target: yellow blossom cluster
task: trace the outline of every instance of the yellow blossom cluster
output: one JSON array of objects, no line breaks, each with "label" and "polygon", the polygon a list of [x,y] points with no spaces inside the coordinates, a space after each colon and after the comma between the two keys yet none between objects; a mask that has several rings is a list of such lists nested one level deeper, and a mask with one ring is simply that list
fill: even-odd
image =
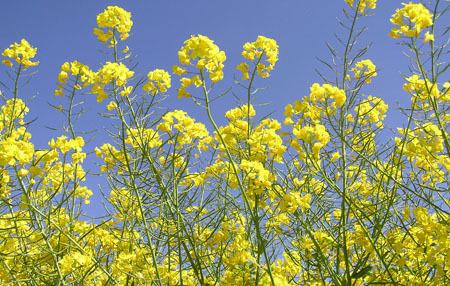
[{"label": "yellow blossom cluster", "polygon": [[24,125],[24,119],[25,115],[29,112],[29,109],[21,98],[17,98],[15,99],[9,99],[1,106],[0,111],[0,132],[6,127],[11,127],[16,120],[19,125]]},{"label": "yellow blossom cluster", "polygon": [[263,119],[252,131],[247,141],[251,151],[251,156],[261,162],[268,159],[272,159],[276,162],[281,163],[284,153],[287,149],[280,134],[281,124],[277,120],[273,119]]},{"label": "yellow blossom cluster", "polygon": [[171,79],[170,75],[167,71],[160,69],[156,69],[152,71],[151,71],[147,74],[148,82],[143,86],[143,90],[148,92],[152,95],[155,96],[158,92],[165,93],[171,86]]},{"label": "yellow blossom cluster", "polygon": [[[319,160],[320,156],[320,152],[322,148],[326,146],[326,145],[330,140],[330,136],[324,125],[320,124],[310,125],[304,126],[298,125],[294,126],[292,133],[298,140],[302,140],[305,143],[311,146],[313,160]],[[305,159],[307,155],[299,143],[293,140],[292,144],[295,149],[300,153],[301,158]]]},{"label": "yellow blossom cluster", "polygon": [[255,161],[251,161],[243,159],[240,165],[241,170],[245,173],[245,179],[249,181],[248,187],[248,191],[253,195],[258,195],[262,194],[264,190],[271,187],[275,179],[275,177],[270,171],[265,168],[261,162]]},{"label": "yellow blossom cluster", "polygon": [[403,3],[403,7],[401,9],[397,9],[390,19],[391,23],[397,26],[391,30],[390,35],[393,38],[400,38],[402,35],[406,37],[418,37],[423,29],[431,26],[432,22],[433,14],[421,3],[414,3],[410,2],[408,3]]},{"label": "yellow blossom cluster", "polygon": [[363,13],[367,10],[365,9],[374,9],[376,8],[377,0],[345,0],[345,1],[350,7],[354,7],[355,5],[355,9],[357,9],[359,13]]},{"label": "yellow blossom cluster", "polygon": [[129,189],[123,188],[118,189],[114,189],[110,191],[109,198],[109,202],[112,204],[116,211],[115,214],[115,218],[119,221],[133,220],[137,217],[142,218],[139,213],[138,204],[136,197],[131,193]]},{"label": "yellow blossom cluster", "polygon": [[378,128],[383,128],[383,121],[386,117],[386,113],[388,110],[388,106],[381,98],[370,96],[368,96],[366,100],[361,101],[354,109],[356,116],[361,124],[364,125],[375,123]]},{"label": "yellow blossom cluster", "polygon": [[96,156],[103,159],[105,165],[100,166],[100,170],[103,172],[107,172],[115,168],[117,168],[119,172],[123,172],[124,165],[126,161],[126,158],[123,152],[119,151],[117,148],[107,142],[99,147],[96,147],[95,150]]},{"label": "yellow blossom cluster", "polygon": [[77,151],[75,152],[80,152],[85,143],[83,137],[79,136],[73,139],[69,139],[65,136],[64,135],[59,137],[55,140],[56,139],[51,139],[48,144],[50,148],[59,150],[64,154],[72,150]]},{"label": "yellow blossom cluster", "polygon": [[130,94],[133,88],[132,86],[126,86],[128,80],[134,76],[134,71],[128,69],[128,68],[124,63],[106,62],[96,73],[95,80],[91,90],[92,93],[95,94],[98,102],[101,102],[108,97],[108,95],[105,90],[105,85],[112,84],[116,88],[121,88],[120,95],[122,96],[126,96]]},{"label": "yellow blossom cluster", "polygon": [[[431,182],[433,183],[445,181],[446,172],[450,172],[450,161],[449,156],[444,153],[444,138],[448,138],[448,131],[443,131],[436,125],[430,122],[424,124],[419,126],[414,130],[407,130],[400,127],[398,130],[400,134],[406,136],[406,141],[404,149],[404,155],[407,156],[409,161],[413,163],[415,167],[422,171],[421,178],[424,182]],[[404,144],[401,138],[396,137],[395,139],[398,149]],[[442,132],[446,132],[444,137]]]},{"label": "yellow blossom cluster", "polygon": [[[252,104],[248,105],[243,105],[229,110],[225,113],[225,117],[229,120],[228,124],[219,128],[219,130],[229,150],[234,154],[242,154],[246,149],[250,152],[252,159],[262,162],[267,159],[272,159],[277,162],[282,162],[282,156],[286,148],[280,135],[281,124],[276,119],[265,119],[260,121],[258,125],[253,128],[249,129],[248,121],[257,114]],[[219,145],[220,151],[224,151],[224,146]],[[216,140],[220,140],[218,136],[216,136]],[[247,148],[243,147],[247,144]]]},{"label": "yellow blossom cluster", "polygon": [[210,134],[203,123],[196,122],[195,119],[191,118],[185,111],[179,110],[175,110],[165,114],[162,118],[163,122],[160,123],[157,127],[157,129],[168,134],[171,134],[172,139],[169,142],[179,147],[192,144],[196,141],[198,150],[207,150],[212,138],[208,135]]},{"label": "yellow blossom cluster", "polygon": [[67,62],[61,65],[61,70],[58,76],[58,86],[55,92],[55,96],[60,96],[64,95],[64,85],[66,85],[70,76],[75,77],[74,88],[79,89],[86,87],[89,85],[94,83],[96,76],[95,72],[91,70],[88,66],[81,63],[77,61]]},{"label": "yellow blossom cluster", "polygon": [[[409,285],[415,285],[422,284],[431,266],[435,269],[436,273],[432,283],[438,285],[445,285],[447,277],[449,271],[448,267],[447,256],[449,249],[449,238],[448,234],[450,230],[448,223],[448,214],[441,217],[436,213],[431,213],[424,207],[413,208],[412,213],[410,207],[405,207],[404,212],[405,219],[410,219],[412,215],[415,219],[415,223],[411,224],[406,231],[396,228],[388,232],[387,237],[388,244],[392,250],[391,252],[392,260],[395,266],[392,271],[396,281],[402,281],[402,284]],[[414,272],[410,271],[414,268]]]},{"label": "yellow blossom cluster", "polygon": [[114,33],[119,33],[121,40],[126,40],[132,27],[133,23],[131,19],[131,13],[118,6],[108,6],[103,12],[97,15],[97,23],[98,27],[94,28],[94,33],[101,42],[106,43],[110,40],[110,46],[115,45],[117,40]]},{"label": "yellow blossom cluster", "polygon": [[[302,101],[298,100],[295,101],[294,105],[288,104],[285,108],[284,113],[285,119],[284,124],[289,125],[294,123],[294,116],[299,116],[299,123],[301,123],[305,120],[310,120],[313,122],[319,122],[322,117],[327,114],[330,115],[335,113],[336,109],[344,105],[346,98],[346,94],[344,90],[330,84],[325,84],[321,85],[317,83],[313,83],[310,88],[310,96],[304,97]],[[331,98],[332,102],[328,102]]]},{"label": "yellow blossom cluster", "polygon": [[366,84],[367,84],[371,83],[372,79],[372,78],[377,76],[376,66],[374,64],[370,59],[365,59],[367,60],[362,60],[356,63],[352,71],[354,74],[355,79],[358,80],[363,79]]},{"label": "yellow blossom cluster", "polygon": [[200,76],[205,77],[204,70],[208,73],[210,80],[215,83],[223,79],[224,76],[223,71],[224,63],[226,59],[226,55],[224,51],[221,51],[217,45],[209,37],[202,35],[195,36],[191,36],[184,44],[178,52],[179,66],[174,66],[173,69],[175,74],[182,75],[187,72],[187,68],[193,66],[196,70],[196,75],[190,78],[184,77],[180,78],[181,85],[178,91],[178,97],[189,97],[190,95],[185,89],[194,83],[197,87],[201,85],[205,78],[200,78]]},{"label": "yellow blossom cluster", "polygon": [[0,166],[6,166],[8,165],[13,166],[17,164],[21,165],[29,163],[32,161],[34,153],[34,145],[30,142],[31,136],[24,127],[21,127],[16,130],[14,130],[10,136],[0,141]]},{"label": "yellow blossom cluster", "polygon": [[429,104],[432,99],[437,100],[444,102],[450,102],[450,93],[448,88],[450,85],[448,82],[443,84],[444,90],[441,92],[437,83],[433,83],[428,79],[422,79],[418,74],[414,74],[406,79],[406,83],[403,85],[403,89],[407,92],[413,95],[412,99],[413,103],[417,101],[423,104]]},{"label": "yellow blossom cluster", "polygon": [[[247,60],[254,63],[256,68],[256,72],[260,77],[265,78],[269,77],[270,73],[273,69],[275,65],[278,60],[278,55],[279,51],[277,42],[273,39],[262,36],[258,36],[254,42],[249,42],[245,43],[243,47],[242,56]],[[249,74],[250,70],[249,63],[243,62],[236,66],[237,70],[241,71],[242,75],[242,80],[249,80],[250,78]]]},{"label": "yellow blossom cluster", "polygon": [[154,148],[160,146],[162,143],[161,139],[158,133],[159,132],[157,132],[150,128],[143,129],[143,128],[138,129],[134,128],[127,130],[127,137],[124,142],[130,145],[134,148]]},{"label": "yellow blossom cluster", "polygon": [[3,64],[7,66],[12,67],[13,63],[10,59],[14,60],[18,63],[21,68],[25,70],[30,67],[36,66],[40,63],[37,61],[33,62],[32,59],[36,56],[37,48],[31,46],[27,40],[22,39],[20,43],[14,43],[12,44],[2,52],[2,56],[10,58],[2,61]]},{"label": "yellow blossom cluster", "polygon": [[225,117],[230,121],[234,121],[247,118],[251,118],[255,116],[256,115],[256,111],[252,104],[248,105],[243,105],[239,107],[234,108],[225,112]]}]

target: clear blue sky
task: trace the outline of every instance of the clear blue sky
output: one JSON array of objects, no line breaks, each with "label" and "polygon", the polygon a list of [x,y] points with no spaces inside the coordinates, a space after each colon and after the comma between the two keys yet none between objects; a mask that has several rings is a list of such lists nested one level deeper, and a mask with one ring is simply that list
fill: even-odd
[{"label": "clear blue sky", "polygon": [[[59,99],[52,96],[60,66],[65,61],[78,60],[89,65],[95,70],[106,60],[100,51],[105,49],[91,32],[96,23],[96,15],[109,5],[118,5],[132,12],[133,29],[127,42],[139,62],[137,73],[144,76],[150,69],[161,68],[171,70],[171,66],[177,62],[177,52],[184,40],[193,34],[204,34],[213,39],[227,54],[224,84],[218,87],[222,90],[233,80],[234,66],[239,62],[243,43],[254,40],[259,34],[274,38],[278,41],[280,48],[279,62],[269,79],[257,81],[257,85],[268,87],[259,96],[259,102],[271,102],[270,106],[264,111],[278,111],[280,116],[283,106],[308,94],[309,86],[320,79],[313,70],[320,66],[315,57],[330,59],[324,42],[334,42],[334,32],[342,36],[344,31],[338,26],[336,18],[342,16],[342,10],[346,5],[343,0],[317,0],[311,1],[289,0],[229,0],[225,1],[213,0],[172,1],[164,0],[140,1],[94,1],[88,0],[66,1],[2,1],[1,6],[3,12],[0,18],[0,46],[2,50],[13,42],[25,38],[38,49],[37,59],[41,62],[30,85],[24,88],[21,96],[29,99],[36,96],[30,103],[31,112],[29,118],[37,118],[33,125],[32,131],[38,146],[44,146],[49,138],[58,134],[47,130],[44,126],[57,126],[61,117],[57,112],[49,110],[48,103],[59,104]],[[390,105],[391,110],[386,125],[394,127],[402,123],[395,102],[400,102],[403,106],[409,103],[409,97],[402,89],[402,74],[408,74],[407,59],[397,41],[388,37],[390,27],[389,18],[402,1],[379,1],[373,17],[364,18],[361,22],[369,28],[363,39],[373,43],[368,55],[379,68],[378,76],[366,93],[381,97]],[[176,100],[175,89],[171,89],[171,98],[166,103],[169,108],[183,108],[201,120],[205,118],[202,110],[193,106],[190,99]],[[105,103],[97,107],[93,95],[88,101],[93,116],[87,118],[95,118],[95,112],[104,110]],[[234,102],[230,99],[223,99],[216,111],[217,117]],[[108,122],[98,120],[95,125],[91,121],[83,120],[90,123],[88,130],[94,128],[102,129]],[[4,66],[2,67],[0,77],[5,80]],[[172,86],[176,87],[178,83],[174,81]]]}]

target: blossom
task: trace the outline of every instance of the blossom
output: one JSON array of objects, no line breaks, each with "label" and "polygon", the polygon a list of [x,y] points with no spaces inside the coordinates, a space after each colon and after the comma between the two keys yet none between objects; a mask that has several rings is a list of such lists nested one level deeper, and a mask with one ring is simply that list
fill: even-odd
[{"label": "blossom", "polygon": [[434,41],[434,35],[432,34],[428,31],[427,31],[424,36],[424,43],[426,43]]},{"label": "blossom", "polygon": [[[16,42],[12,44],[2,52],[2,55],[9,58],[14,60],[24,68],[22,69],[27,69],[28,67],[37,66],[39,63],[39,61],[34,61],[36,62],[30,61],[35,57],[37,52],[37,48],[33,47],[29,44],[27,40],[23,39],[19,42],[21,43],[16,43]],[[1,62],[10,67],[14,64],[8,59]]]},{"label": "blossom", "polygon": [[381,98],[370,96],[369,95],[367,99],[358,104],[354,109],[359,121],[364,125],[372,123],[376,123],[378,128],[383,126],[382,120],[385,119],[387,110],[388,110],[388,106]]},{"label": "blossom", "polygon": [[165,93],[171,86],[171,79],[170,75],[167,71],[160,69],[156,69],[152,71],[151,71],[147,74],[148,82],[143,86],[143,90],[149,92],[153,95],[155,95],[159,92]]},{"label": "blossom", "polygon": [[249,65],[247,63],[243,62],[236,66],[236,69],[242,73],[242,80],[249,80]]},{"label": "blossom", "polygon": [[298,139],[312,146],[313,158],[317,160],[319,159],[319,155],[320,151],[330,140],[330,135],[327,130],[325,126],[321,124],[317,124],[317,125],[295,126],[292,132],[296,137]]},{"label": "blossom", "polygon": [[[249,42],[245,43],[243,47],[242,56],[247,60],[256,64],[256,69],[257,73],[260,77],[265,78],[269,77],[270,73],[273,69],[275,65],[278,60],[278,55],[279,51],[277,42],[273,39],[262,36],[258,36],[254,42]],[[242,76],[243,80],[249,80],[249,67],[247,63],[243,62],[236,66],[236,70],[237,69],[242,72]]]},{"label": "blossom", "polygon": [[367,60],[362,60],[356,63],[352,71],[353,72],[356,79],[358,80],[362,78],[364,79],[365,83],[370,84],[373,77],[377,76],[376,66],[374,64],[370,59],[365,59]]},{"label": "blossom", "polygon": [[61,65],[61,69],[58,75],[58,85],[55,91],[55,96],[60,96],[64,95],[64,86],[67,82],[71,75],[76,78],[76,85],[73,87],[79,89],[87,86],[94,83],[96,75],[94,71],[91,70],[88,66],[77,61],[67,62]]},{"label": "blossom", "polygon": [[97,15],[97,26],[99,27],[94,28],[94,33],[101,42],[105,43],[111,39],[111,46],[117,44],[114,42],[116,39],[112,37],[114,36],[114,32],[118,32],[121,40],[126,40],[132,27],[133,23],[131,19],[131,13],[118,6],[108,6],[103,12]]},{"label": "blossom", "polygon": [[350,7],[354,7],[354,3],[357,6],[358,12],[362,14],[364,13],[366,9],[374,9],[376,8],[377,0],[357,0],[356,2],[356,4],[354,0],[345,0],[345,1]]},{"label": "blossom", "polygon": [[126,65],[122,63],[106,62],[100,70],[96,72],[94,81],[93,86],[91,90],[92,93],[97,95],[97,101],[102,102],[108,96],[104,89],[106,85],[111,84],[115,85],[117,87],[122,87],[121,95],[124,96],[128,95],[132,91],[132,87],[130,85],[129,87],[125,86],[129,79],[134,76],[134,71],[128,69]]},{"label": "blossom", "polygon": [[[174,65],[173,70],[175,74],[179,75],[186,74],[188,67],[194,67],[196,75],[191,78],[185,77],[181,79],[181,85],[178,91],[178,97],[190,97],[190,95],[186,89],[190,84],[194,82],[197,87],[203,84],[202,80],[199,75],[205,76],[203,72],[207,73],[211,81],[215,83],[223,79],[224,75],[223,73],[224,63],[226,59],[226,55],[225,52],[220,50],[213,40],[203,35],[199,35],[195,36],[192,36],[184,42],[184,44],[178,52],[179,66]],[[187,81],[190,79],[193,81]]]},{"label": "blossom", "polygon": [[399,38],[403,35],[407,37],[417,37],[422,30],[432,25],[432,21],[433,15],[423,4],[419,3],[413,3],[411,2],[407,4],[403,3],[403,8],[397,9],[390,19],[391,23],[397,26],[391,30],[390,35],[393,38]]}]

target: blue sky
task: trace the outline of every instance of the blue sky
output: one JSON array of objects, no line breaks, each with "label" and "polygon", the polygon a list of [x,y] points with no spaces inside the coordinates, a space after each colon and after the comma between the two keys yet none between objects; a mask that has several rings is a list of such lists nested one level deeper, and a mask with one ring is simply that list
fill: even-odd
[{"label": "blue sky", "polygon": [[[276,39],[280,47],[279,61],[269,79],[257,81],[257,86],[267,87],[259,96],[259,103],[271,103],[263,112],[277,111],[280,116],[283,106],[308,94],[309,86],[320,79],[313,70],[321,66],[315,57],[330,59],[324,42],[336,43],[333,34],[344,35],[344,31],[338,26],[336,18],[342,16],[342,9],[346,7],[344,0],[317,0],[311,1],[289,0],[270,1],[266,0],[230,0],[226,1],[210,0],[182,1],[155,0],[149,1],[91,1],[87,0],[69,1],[29,1],[4,1],[1,5],[4,12],[0,18],[0,48],[4,49],[11,43],[26,38],[33,46],[38,47],[38,59],[40,63],[30,84],[23,88],[22,97],[28,99],[35,97],[29,104],[31,110],[29,118],[37,118],[31,129],[37,145],[43,147],[49,138],[60,135],[45,128],[47,126],[58,127],[62,118],[57,112],[49,109],[48,103],[57,104],[61,101],[53,96],[60,65],[66,61],[78,60],[89,65],[95,70],[107,59],[102,52],[106,48],[97,41],[91,30],[96,26],[95,18],[107,5],[118,5],[132,12],[134,25],[130,36],[126,43],[130,47],[139,63],[136,74],[145,75],[150,69],[161,68],[171,70],[171,66],[177,62],[177,52],[184,40],[193,34],[204,34],[214,40],[227,55],[224,83],[218,86],[218,91],[223,90],[232,82],[235,66],[241,59],[240,54],[243,43],[255,40],[259,34]],[[402,89],[402,74],[408,74],[407,59],[397,41],[387,37],[391,26],[389,18],[402,1],[379,1],[373,16],[360,21],[369,29],[362,40],[374,43],[367,56],[371,58],[379,69],[378,76],[364,93],[382,97],[391,107],[386,126],[396,127],[403,122],[396,108],[397,101],[404,106],[409,103],[409,97]],[[187,99],[182,100],[176,99],[175,88],[166,103],[167,108],[183,108],[200,120],[205,119],[204,112]],[[87,130],[94,128],[101,129],[109,124],[102,119],[92,123],[95,113],[104,110],[104,104],[97,106],[93,97],[85,99],[91,113],[83,122],[88,125],[81,128]],[[233,99],[223,99],[215,110],[216,116],[222,115],[226,108],[232,106]],[[5,67],[0,67],[0,79],[6,82]],[[178,83],[175,79],[172,86],[176,87]]]}]

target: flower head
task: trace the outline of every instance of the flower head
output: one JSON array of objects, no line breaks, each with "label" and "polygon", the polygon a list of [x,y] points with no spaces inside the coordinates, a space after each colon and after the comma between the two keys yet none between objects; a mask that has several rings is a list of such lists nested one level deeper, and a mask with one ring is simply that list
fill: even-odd
[{"label": "flower head", "polygon": [[197,86],[202,85],[202,80],[198,77],[200,73],[207,72],[211,81],[215,83],[223,79],[223,69],[226,58],[225,52],[220,50],[218,46],[211,39],[206,36],[200,35],[192,36],[184,42],[184,44],[178,53],[179,60],[179,64],[185,67],[174,66],[174,73],[180,75],[186,73],[189,66],[195,67],[199,71],[193,78],[181,78],[181,86],[178,92],[179,97],[188,97],[190,96],[186,89],[190,84],[186,83],[193,83]]},{"label": "flower head", "polygon": [[370,59],[365,59],[367,60],[362,60],[356,63],[352,71],[353,72],[356,79],[358,80],[362,78],[367,84],[371,83],[372,78],[376,76],[377,76],[376,66],[375,65]]},{"label": "flower head", "polygon": [[345,0],[347,4],[351,7],[354,7],[354,4],[356,7],[354,8],[357,8],[359,13],[363,14],[364,13],[366,9],[375,9],[377,0],[366,0],[356,1],[356,4],[354,0]]},{"label": "flower head", "polygon": [[[23,69],[27,69],[28,67],[37,66],[39,63],[39,61],[34,62],[30,60],[36,56],[37,48],[33,47],[29,44],[27,40],[22,39],[20,43],[16,43],[16,42],[12,44],[7,48],[3,51],[2,55],[11,59],[15,60],[18,64],[22,65]],[[2,61],[2,63],[8,66],[13,66],[13,63],[8,59]]]},{"label": "flower head", "polygon": [[105,43],[109,40],[111,40],[110,44],[113,45],[115,44],[114,31],[117,31],[120,35],[120,40],[126,40],[132,27],[133,23],[131,19],[131,13],[118,6],[108,6],[103,12],[97,15],[97,23],[98,27],[94,28],[94,33],[100,41]]},{"label": "flower head", "polygon": [[[277,42],[273,39],[262,36],[258,36],[254,42],[249,42],[245,43],[243,47],[242,56],[247,60],[256,64],[256,68],[257,74],[263,78],[269,77],[270,73],[273,69],[275,65],[278,60],[278,55],[279,51]],[[249,67],[247,63],[240,63],[236,68],[242,72],[244,80],[248,80]]]},{"label": "flower head", "polygon": [[128,69],[128,67],[122,63],[107,62],[96,74],[93,86],[91,92],[97,95],[97,101],[102,102],[107,96],[104,87],[109,84],[113,84],[117,87],[121,87],[122,89],[120,93],[123,97],[127,95],[132,91],[132,86],[125,86],[129,79],[134,76],[134,71]]},{"label": "flower head", "polygon": [[149,92],[153,95],[155,95],[159,92],[165,93],[171,86],[171,79],[170,75],[167,71],[160,69],[156,69],[154,70],[149,72],[147,76],[148,80],[148,82],[143,86],[143,90]]},{"label": "flower head", "polygon": [[397,26],[391,30],[390,35],[393,38],[399,38],[403,35],[407,37],[418,37],[422,29],[432,26],[432,21],[433,15],[423,4],[419,3],[413,3],[411,2],[407,4],[403,4],[403,8],[397,9],[390,19],[391,23]]}]

